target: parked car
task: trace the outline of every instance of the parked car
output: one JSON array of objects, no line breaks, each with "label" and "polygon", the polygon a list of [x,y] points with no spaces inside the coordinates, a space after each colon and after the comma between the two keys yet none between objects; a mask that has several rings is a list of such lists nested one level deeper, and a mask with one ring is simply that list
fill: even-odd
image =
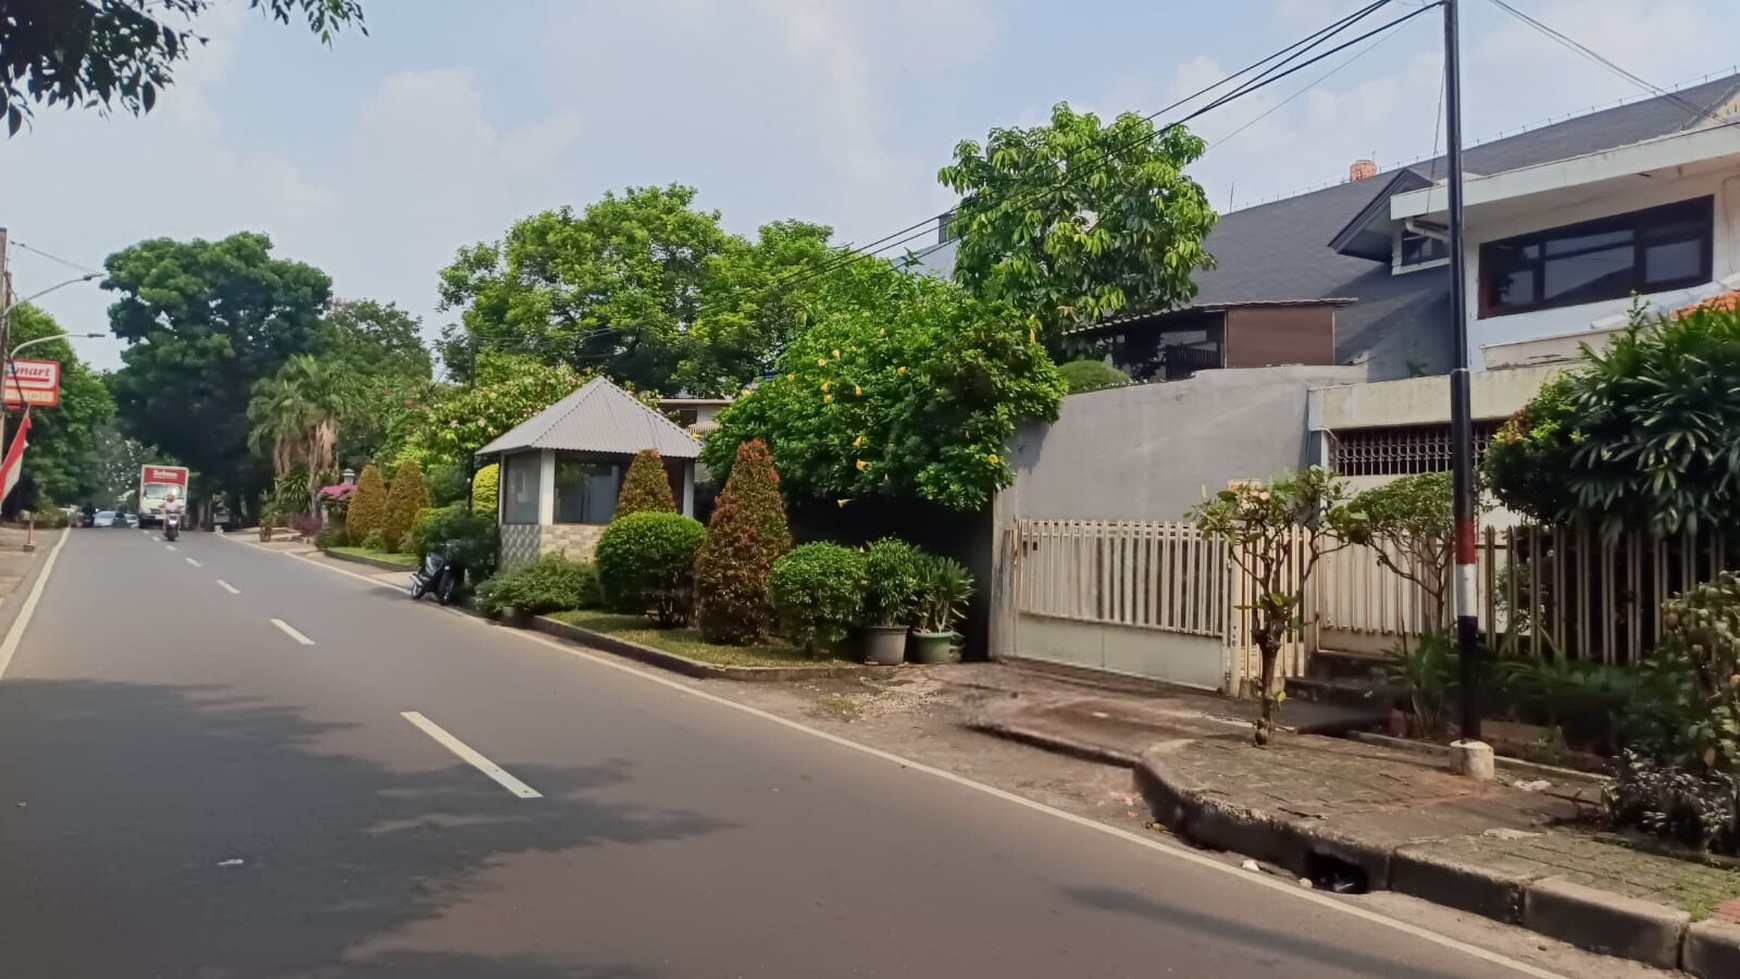
[{"label": "parked car", "polygon": [[106,528],[115,526],[117,516],[116,511],[106,510],[96,512],[91,526],[98,528]]}]

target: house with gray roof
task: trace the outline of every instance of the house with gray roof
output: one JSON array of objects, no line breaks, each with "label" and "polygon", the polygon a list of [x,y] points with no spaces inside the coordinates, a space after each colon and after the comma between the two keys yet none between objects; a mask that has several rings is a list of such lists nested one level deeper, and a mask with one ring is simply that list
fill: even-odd
[{"label": "house with gray roof", "polygon": [[695,467],[700,447],[695,437],[664,415],[603,377],[596,378],[481,448],[477,454],[500,463],[498,515],[501,531],[501,566],[506,568],[529,562],[544,554],[562,554],[576,560],[589,561],[600,534],[613,515],[627,467],[637,453],[652,448],[662,455],[674,495],[684,515],[694,515]]},{"label": "house with gray roof", "polygon": [[[1281,365],[1363,365],[1371,381],[1447,373],[1453,364],[1445,229],[1422,200],[1437,187],[1439,213],[1444,202],[1442,158],[1380,172],[1366,161],[1356,163],[1343,183],[1224,214],[1204,244],[1217,266],[1195,274],[1196,297],[1181,309],[1131,312],[1077,331],[1078,338],[1097,341],[1110,358],[1139,380],[1176,380],[1204,369]],[[1468,148],[1463,157],[1467,180],[1531,169],[1723,125],[1718,120],[1740,121],[1740,75],[1730,75],[1663,95],[1588,113]],[[944,240],[913,255],[919,266],[940,275],[951,271],[955,243]],[[1420,215],[1392,215],[1391,202],[1408,194],[1424,208]],[[1503,207],[1493,207],[1482,216],[1498,228]],[[1484,319],[1494,312],[1490,304],[1469,307]],[[1532,223],[1552,222],[1552,213],[1536,213]],[[1481,370],[1483,361],[1476,350],[1472,366]],[[938,234],[947,235],[946,217]]]}]

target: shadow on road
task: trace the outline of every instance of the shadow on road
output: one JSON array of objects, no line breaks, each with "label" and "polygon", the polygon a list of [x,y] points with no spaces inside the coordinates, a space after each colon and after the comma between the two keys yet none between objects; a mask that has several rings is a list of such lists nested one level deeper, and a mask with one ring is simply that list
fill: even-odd
[{"label": "shadow on road", "polygon": [[[1190,910],[1182,905],[1189,900],[1188,894],[1179,894],[1180,905],[1163,904],[1137,893],[1117,888],[1098,886],[1062,887],[1062,895],[1073,904],[1105,912],[1130,915],[1202,935],[1206,938],[1275,954],[1277,967],[1308,962],[1343,970],[1355,975],[1383,976],[1389,979],[1466,979],[1467,973],[1452,973],[1371,955],[1345,945],[1315,940],[1296,933],[1265,928],[1255,924]],[[1355,939],[1372,926],[1350,922],[1336,931]]]},{"label": "shadow on road", "polygon": [[[437,921],[462,904],[490,899],[486,873],[519,854],[547,854],[600,845],[654,845],[718,832],[728,824],[697,813],[643,810],[603,796],[633,777],[628,763],[515,769],[547,798],[519,800],[455,759],[451,767],[417,770],[379,765],[352,753],[363,733],[217,688],[19,679],[0,686],[0,938],[8,974],[22,976],[304,976],[331,979],[390,974],[485,979],[645,979],[655,974],[624,964],[496,953],[488,922],[512,911],[502,906],[406,934],[410,925]],[[406,739],[424,737],[406,725]]]}]

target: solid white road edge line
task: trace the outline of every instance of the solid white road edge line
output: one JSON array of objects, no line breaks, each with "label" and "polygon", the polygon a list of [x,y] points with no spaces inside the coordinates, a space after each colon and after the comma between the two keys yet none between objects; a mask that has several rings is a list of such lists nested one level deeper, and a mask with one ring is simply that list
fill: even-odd
[{"label": "solid white road edge line", "polygon": [[[1138,845],[1163,856],[1185,861],[1243,882],[1392,929],[1436,945],[1538,979],[1571,978],[1380,913],[1361,908],[1265,874],[1256,874],[1191,851],[1154,841],[1136,833],[1059,809],[957,774],[790,720],[763,710],[697,689],[645,669],[551,639],[529,630],[507,629],[507,633],[561,652],[802,733],[977,791],[995,798]],[[373,585],[381,583],[364,575],[298,555],[293,555],[315,566]]]},{"label": "solid white road edge line", "polygon": [[190,566],[197,568],[202,567],[202,563],[188,556],[185,559]]},{"label": "solid white road edge line", "polygon": [[542,795],[417,711],[404,711],[401,716],[451,752],[505,788],[514,795],[523,799],[542,799]]},{"label": "solid white road edge line", "polygon": [[14,655],[62,549],[71,535],[69,529],[61,529],[60,537],[27,596],[23,605],[0,645],[0,679],[4,678],[5,673]]},{"label": "solid white road edge line", "polygon": [[282,619],[274,618],[269,621],[281,631],[300,644],[305,645],[315,645],[314,641],[291,626]]},{"label": "solid white road edge line", "polygon": [[226,581],[221,579],[217,579],[216,584],[230,594],[239,594],[240,591]]}]

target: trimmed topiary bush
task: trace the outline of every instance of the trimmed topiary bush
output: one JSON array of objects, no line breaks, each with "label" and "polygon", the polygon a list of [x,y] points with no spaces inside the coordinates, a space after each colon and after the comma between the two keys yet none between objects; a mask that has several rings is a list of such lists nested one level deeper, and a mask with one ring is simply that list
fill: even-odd
[{"label": "trimmed topiary bush", "polygon": [[695,568],[696,621],[703,638],[713,643],[748,644],[766,635],[776,620],[768,583],[773,563],[792,546],[774,467],[764,442],[754,440],[740,445],[730,477],[716,504]]},{"label": "trimmed topiary bush", "polygon": [[499,464],[491,463],[478,470],[472,481],[472,508],[473,512],[495,516],[498,506],[499,480]]},{"label": "trimmed topiary bush", "polygon": [[656,450],[647,449],[637,453],[626,473],[614,516],[619,517],[638,512],[678,512],[661,455]]},{"label": "trimmed topiary bush", "polygon": [[596,606],[599,602],[599,579],[594,566],[552,554],[493,578],[478,587],[476,595],[479,607],[492,615],[510,607],[536,615]]},{"label": "trimmed topiary bush", "polygon": [[385,517],[381,526],[387,542],[396,550],[404,546],[412,532],[418,512],[430,506],[429,493],[419,465],[415,460],[408,460],[398,468],[389,487]]},{"label": "trimmed topiary bush", "polygon": [[775,608],[789,638],[812,656],[845,639],[850,628],[860,617],[866,585],[865,559],[861,552],[832,543],[821,542],[799,546],[776,561],[769,576],[769,591]]},{"label": "trimmed topiary bush", "polygon": [[1130,382],[1129,376],[1117,367],[1100,360],[1082,360],[1065,363],[1058,367],[1058,372],[1067,386],[1069,395],[1115,387],[1127,386]]},{"label": "trimmed topiary bush", "polygon": [[620,517],[607,525],[595,549],[595,561],[604,599],[613,610],[633,614],[653,614],[663,628],[686,624],[690,611],[695,559],[708,533],[698,521],[678,514],[645,512]]},{"label": "trimmed topiary bush", "polygon": [[352,544],[356,546],[368,546],[364,541],[376,530],[384,531],[388,493],[386,484],[377,466],[371,463],[364,468],[352,493],[346,517],[346,523]]}]

